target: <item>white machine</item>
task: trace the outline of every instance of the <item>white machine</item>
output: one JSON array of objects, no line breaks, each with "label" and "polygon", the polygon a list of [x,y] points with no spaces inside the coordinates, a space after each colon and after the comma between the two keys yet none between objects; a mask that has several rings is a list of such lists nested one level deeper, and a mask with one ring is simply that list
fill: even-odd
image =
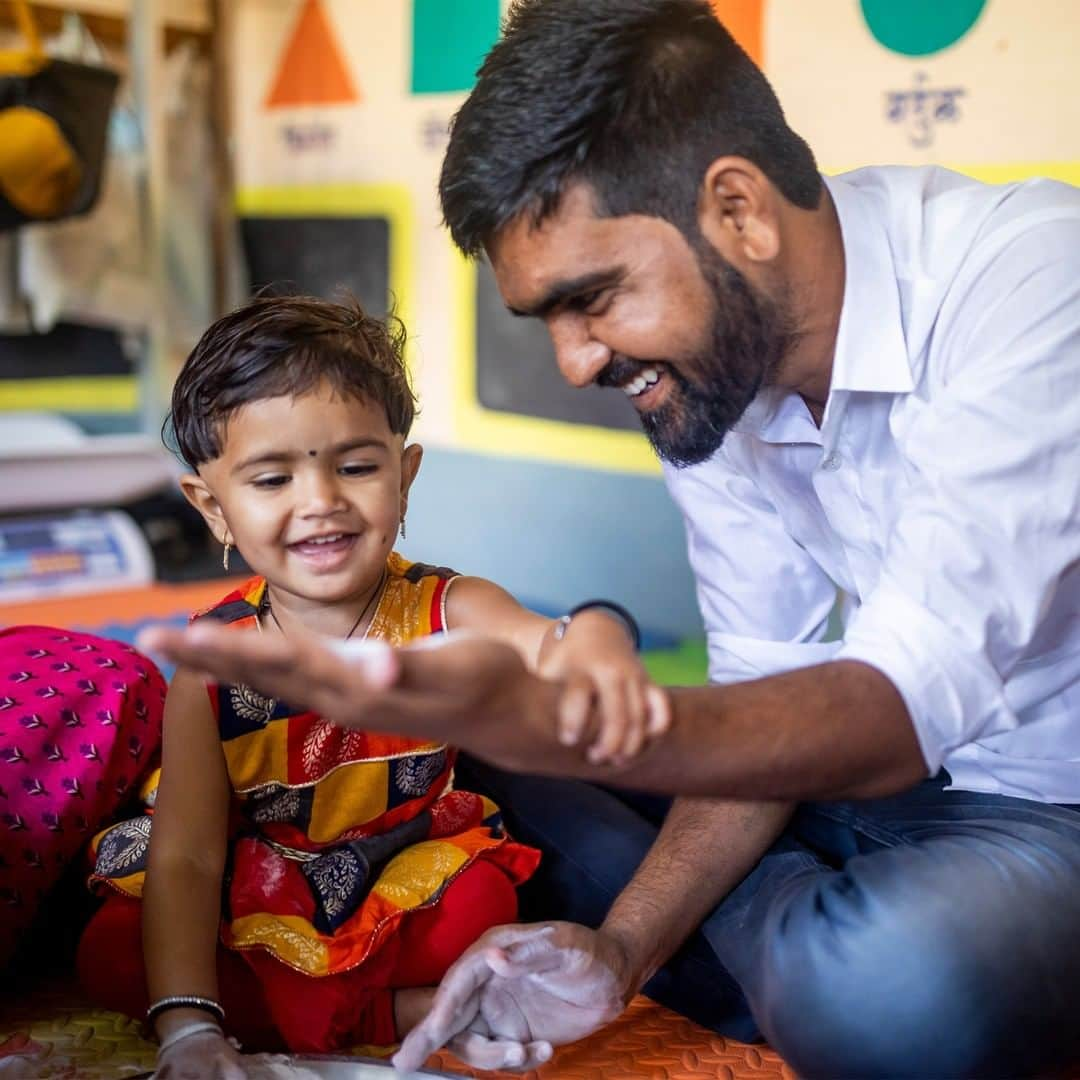
[{"label": "white machine", "polygon": [[68,420],[51,414],[19,414],[0,417],[0,602],[6,602],[143,585],[154,581],[154,564],[149,544],[131,517],[115,508],[173,486],[179,468],[160,444],[144,435],[88,436]]}]

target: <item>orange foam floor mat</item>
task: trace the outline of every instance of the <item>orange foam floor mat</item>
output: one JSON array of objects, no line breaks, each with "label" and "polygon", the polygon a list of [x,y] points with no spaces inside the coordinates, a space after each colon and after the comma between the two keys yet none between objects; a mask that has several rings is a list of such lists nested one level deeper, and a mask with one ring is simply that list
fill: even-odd
[{"label": "orange foam floor mat", "polygon": [[484,1072],[469,1069],[444,1050],[429,1060],[428,1066],[473,1077],[526,1078],[533,1080],[703,1080],[714,1077],[720,1080],[795,1080],[795,1074],[770,1047],[744,1044],[716,1036],[696,1024],[639,995],[622,1016],[602,1030],[576,1044],[560,1048],[551,1061],[538,1070],[526,1073]]}]

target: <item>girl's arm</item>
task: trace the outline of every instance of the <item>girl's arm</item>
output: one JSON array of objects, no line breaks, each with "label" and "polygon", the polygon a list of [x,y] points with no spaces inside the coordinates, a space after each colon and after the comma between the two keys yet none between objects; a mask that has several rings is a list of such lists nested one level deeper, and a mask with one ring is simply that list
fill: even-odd
[{"label": "girl's arm", "polygon": [[530,670],[537,671],[545,648],[552,639],[555,622],[522,607],[508,592],[492,582],[477,577],[459,577],[452,580],[446,594],[446,612],[448,629],[468,628],[511,645],[517,650]]},{"label": "girl's arm", "polygon": [[[216,954],[221,908],[221,887],[226,855],[228,817],[231,791],[216,722],[205,686],[200,678],[181,668],[170,684],[164,712],[162,770],[154,813],[148,865],[144,887],[143,944],[150,1003],[175,995],[194,995],[218,1001]],[[206,1011],[176,1007],[161,1014],[155,1023],[159,1039],[193,1021],[213,1019]]]},{"label": "girl's arm", "polygon": [[446,595],[448,629],[468,628],[511,645],[519,652],[529,669],[550,677],[562,677],[583,665],[573,663],[572,657],[583,652],[600,650],[636,663],[636,654],[626,626],[619,620],[599,610],[586,610],[576,614],[559,642],[554,636],[558,621],[541,616],[521,606],[507,591],[487,580],[473,577],[460,577],[453,580]]},{"label": "girl's arm", "polygon": [[587,723],[595,702],[599,702],[600,728],[588,752],[592,761],[617,761],[637,755],[649,737],[664,732],[670,722],[670,707],[665,693],[652,684],[639,659],[625,624],[600,610],[587,610],[575,615],[559,641],[554,634],[559,621],[545,618],[522,607],[508,592],[484,579],[465,577],[455,579],[446,595],[447,629],[468,628],[513,646],[531,670],[542,676],[567,682],[557,716],[560,741],[572,745],[585,737]]}]

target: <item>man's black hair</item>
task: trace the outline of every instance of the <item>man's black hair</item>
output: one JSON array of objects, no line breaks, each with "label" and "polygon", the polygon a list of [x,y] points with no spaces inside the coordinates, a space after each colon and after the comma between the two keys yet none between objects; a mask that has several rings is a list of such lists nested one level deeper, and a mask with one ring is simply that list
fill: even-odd
[{"label": "man's black hair", "polygon": [[475,87],[454,119],[440,180],[442,210],[456,245],[468,255],[477,255],[495,232],[526,211],[538,222],[553,211],[570,181],[585,180],[595,192],[598,213],[612,216],[638,213],[668,219],[690,237],[696,235],[697,201],[707,165],[722,155],[742,156],[760,168],[790,202],[807,209],[817,206],[823,186],[810,147],[788,127],[770,83],[702,0],[518,0],[507,17],[503,35],[484,60]]},{"label": "man's black hair", "polygon": [[236,410],[254,401],[283,396],[302,396],[327,381],[338,394],[358,397],[385,409],[391,432],[407,435],[414,419],[415,403],[403,357],[405,330],[393,315],[384,321],[367,314],[351,296],[338,302],[307,296],[261,296],[252,300],[213,323],[190,353],[174,385],[170,415],[166,422],[182,458],[194,468],[221,455],[224,424]]}]

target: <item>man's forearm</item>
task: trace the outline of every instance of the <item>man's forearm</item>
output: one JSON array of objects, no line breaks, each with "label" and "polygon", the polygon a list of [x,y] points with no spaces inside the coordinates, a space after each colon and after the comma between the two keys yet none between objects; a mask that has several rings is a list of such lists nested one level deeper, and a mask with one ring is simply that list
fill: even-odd
[{"label": "man's forearm", "polygon": [[801,801],[882,796],[906,789],[928,774],[907,709],[898,691],[883,673],[857,661],[836,661],[744,683],[679,690],[675,698],[675,730],[684,725],[678,757],[697,763],[693,790],[726,797],[778,799]]},{"label": "man's forearm", "polygon": [[885,675],[858,661],[836,661],[739,684],[671,690],[674,720],[668,733],[650,741],[639,755],[620,767],[589,764],[577,748],[558,746],[551,737],[557,688],[534,684],[529,703],[518,713],[525,722],[516,727],[485,725],[461,731],[461,746],[510,769],[568,776],[657,792],[735,799],[801,801],[882,796],[908,788],[926,776],[926,768],[904,701]]},{"label": "man's forearm", "polygon": [[625,982],[627,997],[632,996],[679,947],[708,914],[743,879],[786,824],[793,807],[789,803],[680,798],[675,800],[658,837],[636,874],[612,906],[601,930],[617,941],[626,959]]}]

